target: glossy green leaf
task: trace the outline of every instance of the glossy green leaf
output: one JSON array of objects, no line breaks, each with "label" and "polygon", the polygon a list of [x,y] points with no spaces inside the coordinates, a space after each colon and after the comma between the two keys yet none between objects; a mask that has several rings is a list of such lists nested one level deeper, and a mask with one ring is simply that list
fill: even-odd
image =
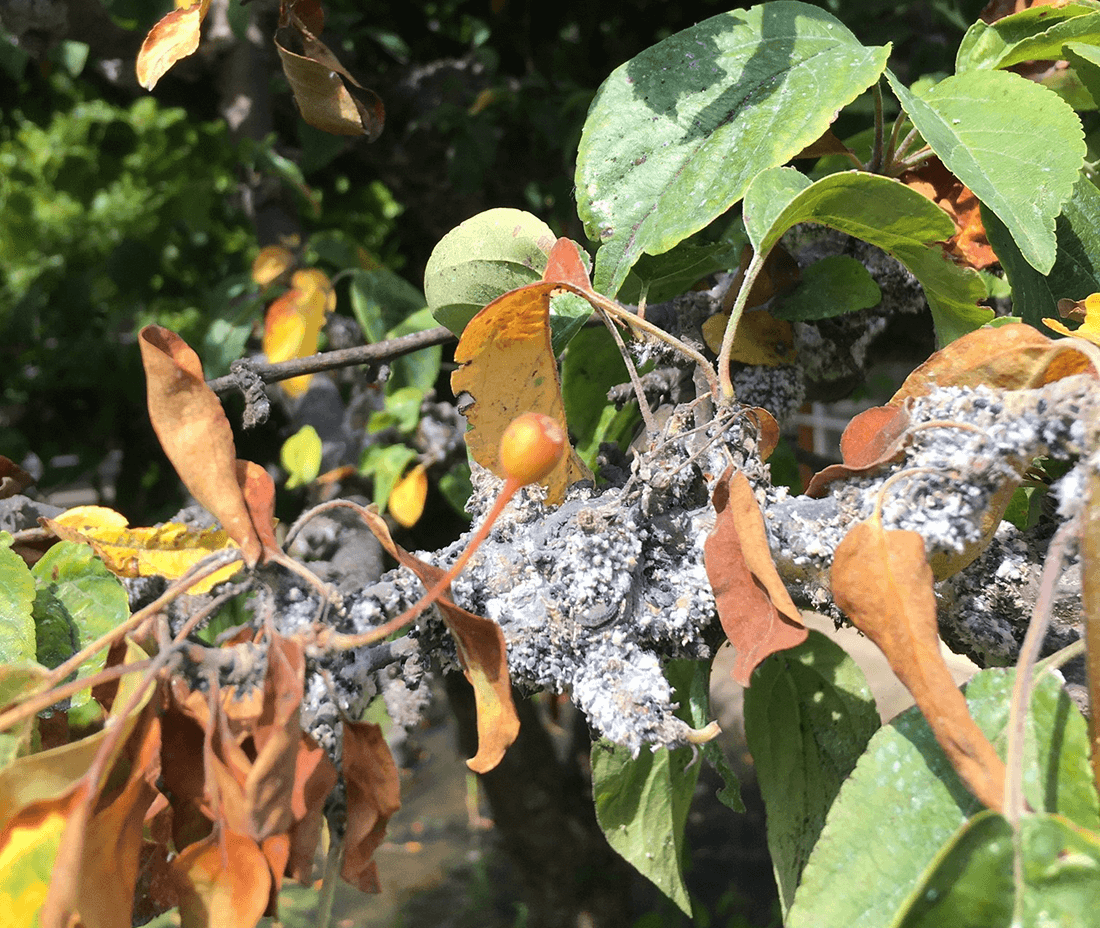
[{"label": "glossy green leaf", "polygon": [[601,86],[590,109],[579,145],[576,178],[578,211],[591,240],[601,243],[596,262],[595,288],[609,295],[616,295],[641,253],[661,254],[714,220],[742,197],[749,182],[759,171],[782,164],[822,134],[840,110],[876,81],[884,70],[889,48],[865,48],[839,21],[818,7],[783,0],[713,16],[650,47],[614,71]]},{"label": "glossy green leaf", "polygon": [[879,713],[861,670],[839,646],[817,631],[811,631],[805,644],[770,656],[755,671],[745,695],[744,711],[747,742],[754,761],[767,812],[767,838],[784,913],[791,906],[801,873],[822,829],[827,814],[841,786],[879,726]]},{"label": "glossy green leaf", "polygon": [[[9,707],[39,689],[48,674],[47,669],[30,659],[0,663],[0,706]],[[32,745],[37,717],[30,717],[0,733],[0,771],[6,767],[18,757],[28,753]]]},{"label": "glossy green leaf", "polygon": [[876,306],[881,300],[881,290],[863,264],[848,255],[827,256],[803,269],[801,281],[795,290],[770,309],[772,316],[789,321],[810,321],[823,319]]},{"label": "glossy green leaf", "polygon": [[[113,629],[129,617],[129,601],[126,589],[95,555],[90,546],[68,542],[61,542],[51,547],[32,569],[37,591],[32,614],[36,624],[38,661],[48,667],[56,667],[73,654]],[[87,677],[102,669],[107,658],[104,650],[85,661],[77,672],[77,678]],[[87,704],[91,698],[90,690],[75,694],[70,703],[75,708]]]},{"label": "glossy green leaf", "polygon": [[1049,334],[1041,325],[1042,318],[1058,318],[1057,301],[1063,298],[1078,300],[1100,290],[1100,190],[1082,174],[1056,223],[1058,255],[1049,275],[1040,274],[1025,259],[1010,232],[996,216],[983,207],[982,216],[989,240],[1003,266],[1012,288],[1013,312],[1026,322]]},{"label": "glossy green leaf", "polygon": [[556,237],[547,225],[531,214],[516,209],[500,208],[486,211],[467,220],[447,234],[434,248],[425,270],[424,289],[427,302],[438,322],[458,335],[473,316],[492,300],[511,290],[540,280]]},{"label": "glossy green leaf", "polygon": [[288,471],[287,489],[292,489],[309,484],[319,476],[322,461],[323,443],[316,429],[311,425],[305,425],[285,441],[280,451],[280,463]]},{"label": "glossy green leaf", "polygon": [[978,21],[967,30],[956,56],[956,70],[958,74],[979,69],[1006,68],[1025,61],[1061,59],[1063,46],[1068,42],[1100,43],[1100,3],[1076,1],[1061,7],[1048,5],[1034,6],[990,23]]},{"label": "glossy green leaf", "polygon": [[933,315],[939,340],[943,345],[989,321],[993,311],[977,304],[987,293],[978,273],[953,263],[937,243],[946,240],[954,232],[954,224],[940,208],[914,190],[893,179],[856,171],[832,174],[810,184],[804,176],[792,168],[776,168],[758,175],[747,191],[743,211],[749,239],[759,254],[766,254],[793,225],[806,221],[821,224],[861,239],[883,249],[907,267],[921,283]]},{"label": "glossy green leaf", "polygon": [[887,72],[891,87],[916,127],[947,168],[972,191],[1009,229],[1024,257],[1038,272],[1049,273],[1056,258],[1055,220],[1071,194],[1087,153],[1080,121],[1070,106],[1050,91],[1018,75],[1009,72],[980,70],[944,79],[921,97],[909,91]]},{"label": "glossy green leaf", "polygon": [[[926,872],[968,819],[982,808],[958,779],[920,714],[913,708],[877,732],[829,811],[822,834],[808,861],[787,922],[787,928],[880,928],[896,917]],[[1095,832],[1100,824],[1100,809],[1088,761],[1088,739],[1084,719],[1052,675],[1046,675],[1039,679],[1027,716],[1024,757],[1024,792],[1029,806],[1038,812],[1058,812],[1081,827]],[[972,716],[1003,757],[1014,671],[1005,669],[980,671],[965,690]]]},{"label": "glossy green leaf", "polygon": [[0,532],[0,665],[35,660],[36,652],[35,623],[31,615],[35,595],[33,578],[29,569],[24,562],[12,549],[12,536],[5,532]]}]

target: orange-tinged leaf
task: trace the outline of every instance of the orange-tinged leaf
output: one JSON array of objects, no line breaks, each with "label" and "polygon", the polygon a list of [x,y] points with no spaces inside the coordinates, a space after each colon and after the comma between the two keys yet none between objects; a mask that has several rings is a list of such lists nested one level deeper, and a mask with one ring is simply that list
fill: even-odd
[{"label": "orange-tinged leaf", "polygon": [[990,245],[981,217],[980,204],[973,192],[947,170],[938,158],[932,158],[915,170],[904,174],[898,179],[936,204],[947,213],[955,224],[956,232],[946,243],[946,251],[962,262],[977,269],[983,269],[999,262]]},{"label": "orange-tinged leaf", "polygon": [[1083,323],[1075,330],[1071,330],[1062,323],[1052,319],[1043,319],[1045,327],[1064,335],[1070,335],[1087,340],[1093,344],[1100,346],[1100,293],[1093,293],[1080,302],[1066,299],[1058,301],[1058,310],[1061,317]]},{"label": "orange-tinged leaf", "polygon": [[398,771],[380,726],[372,723],[344,721],[342,749],[343,773],[347,788],[347,824],[344,859],[340,876],[363,892],[376,893],[380,891],[374,853],[383,840],[388,821],[400,806],[400,787]]},{"label": "orange-tinged leaf", "polygon": [[264,468],[254,462],[238,459],[235,464],[237,479],[254,527],[263,547],[268,551],[276,551],[280,548],[274,532],[275,518],[274,512],[275,500],[275,490],[274,481]]},{"label": "orange-tinged leaf", "polygon": [[139,341],[147,382],[147,395],[150,419],[162,447],[188,490],[219,522],[241,549],[245,562],[252,567],[262,559],[263,550],[236,478],[236,457],[232,431],[219,399],[205,383],[198,355],[175,332],[150,324],[140,331]]},{"label": "orange-tinged leaf", "polygon": [[[766,310],[755,310],[744,314],[738,326],[731,354],[732,361],[750,365],[775,366],[794,364],[796,358],[793,329],[788,322],[774,318]],[[715,354],[719,352],[729,318],[728,314],[720,313],[704,321],[702,331],[705,342]]]},{"label": "orange-tinged leaf", "polygon": [[767,461],[778,445],[780,438],[780,430],[777,422],[770,412],[760,407],[747,407],[745,411],[747,416],[752,420],[757,429],[757,452],[762,461]]},{"label": "orange-tinged leaf", "polygon": [[267,907],[272,880],[269,865],[261,849],[253,839],[230,832],[215,832],[206,838],[183,849],[170,866],[180,899],[181,928],[254,928]]},{"label": "orange-tinged leaf", "polygon": [[[316,268],[296,271],[292,279],[292,289],[271,304],[266,315],[262,348],[269,361],[275,363],[301,357],[308,357],[315,353],[327,313],[335,310],[336,294],[327,276]],[[313,375],[305,375],[280,382],[282,388],[295,398],[307,390]]]},{"label": "orange-tinged leaf", "polygon": [[704,561],[722,626],[736,653],[732,676],[741,685],[748,686],[753,670],[767,655],[802,644],[808,634],[797,609],[782,582],[772,560],[762,514],[747,478],[731,466],[715,485],[712,500],[716,514],[716,525],[704,544]]},{"label": "orange-tinged leaf", "polygon": [[806,496],[817,498],[824,495],[827,483],[854,475],[871,473],[881,467],[899,460],[904,454],[904,446],[907,439],[910,417],[907,405],[874,407],[858,414],[850,421],[842,436],[840,444],[843,463],[831,465],[814,475],[806,489]]},{"label": "orange-tinged leaf", "polygon": [[[70,791],[87,772],[107,735],[107,731],[100,731],[83,739],[41,752],[17,758],[0,771],[0,829],[6,826],[20,810],[34,802],[54,800]],[[122,677],[110,714],[111,725],[122,728],[123,736],[104,766],[104,771],[111,771],[115,759],[125,747],[127,737],[137,724],[151,693],[147,693],[132,713],[124,717],[120,714],[140,683],[141,673],[132,673]],[[148,656],[138,647],[127,639],[125,663],[132,664]]]},{"label": "orange-tinged leaf", "polygon": [[[520,723],[515,709],[507,666],[507,650],[502,630],[495,622],[462,609],[452,602],[448,595],[440,596],[436,603],[442,613],[444,621],[455,640],[464,671],[474,690],[478,733],[478,753],[466,762],[475,772],[484,773],[496,766],[518,734]],[[403,565],[414,571],[426,588],[432,589],[445,574],[443,570],[420,560],[394,543],[382,517],[370,509],[361,511],[362,516],[385,550]]]},{"label": "orange-tinged leaf", "polygon": [[46,901],[54,863],[60,848],[63,833],[74,805],[80,800],[81,794],[75,790],[57,798],[33,803],[20,810],[0,832],[0,928],[20,928],[36,924],[38,915]]},{"label": "orange-tinged leaf", "polygon": [[[197,530],[181,523],[167,523],[153,528],[129,528],[124,516],[105,507],[83,506],[69,510],[52,519],[42,519],[43,524],[61,539],[89,544],[110,571],[121,577],[162,576],[172,580],[180,578],[197,563],[214,551],[236,546],[226,531],[213,529]],[[203,594],[240,571],[241,564],[230,564],[189,588],[191,594]]]},{"label": "orange-tinged leaf", "polygon": [[566,283],[582,291],[591,291],[592,287],[589,275],[575,242],[567,238],[560,237],[551,248],[542,277],[542,281]]},{"label": "orange-tinged leaf", "polygon": [[289,830],[295,820],[291,802],[297,771],[297,755],[301,742],[300,705],[304,690],[305,657],[300,642],[275,635],[270,641],[264,687],[263,709],[253,734],[257,755],[245,781],[245,798],[251,818],[251,833],[258,841]]},{"label": "orange-tinged leaf", "polygon": [[84,816],[70,818],[53,872],[48,900],[43,912],[43,923],[54,917],[58,924],[66,924],[78,915],[83,928],[107,928],[130,924],[142,852],[144,822],[147,811],[159,794],[155,786],[160,770],[160,724],[154,707],[147,706],[139,727],[127,742],[125,762],[116,766],[116,775],[127,770],[124,784],[112,796],[98,798],[94,812],[86,822],[83,835],[74,833]]},{"label": "orange-tinged leaf", "polygon": [[899,680],[906,686],[956,771],[976,797],[990,808],[998,811],[1003,807],[1005,766],[969,713],[965,699],[955,683],[940,651],[933,574],[925,555],[924,542],[918,532],[886,530],[878,516],[854,526],[836,549],[831,573],[834,602],[883,651]]},{"label": "orange-tinged leaf", "polygon": [[397,482],[390,494],[387,504],[388,509],[398,523],[407,528],[416,524],[423,512],[426,500],[428,485],[426,466],[422,463],[415,466]]},{"label": "orange-tinged leaf", "polygon": [[136,71],[139,84],[147,90],[152,90],[160,79],[176,62],[194,53],[199,45],[201,24],[209,9],[210,0],[200,0],[185,8],[177,8],[163,17],[147,35],[137,56]]},{"label": "orange-tinged leaf", "polygon": [[909,375],[888,405],[900,405],[906,398],[923,396],[938,387],[970,387],[982,385],[1003,390],[1035,388],[1067,376],[1087,371],[1091,365],[1084,355],[1072,348],[1072,343],[1057,343],[1029,325],[1019,323],[977,329],[952,342],[938,351]]},{"label": "orange-tinged leaf", "polygon": [[259,287],[265,287],[287,272],[295,263],[295,254],[282,245],[268,245],[262,249],[253,262],[251,274],[253,280]]},{"label": "orange-tinged leaf", "polygon": [[[467,323],[455,352],[455,360],[463,365],[452,374],[451,382],[455,395],[466,392],[475,400],[466,413],[471,428],[466,434],[467,445],[474,460],[498,476],[504,477],[499,458],[500,440],[507,427],[522,413],[535,412],[550,416],[567,432],[567,426],[556,361],[551,350],[549,323],[549,300],[551,292],[561,286],[583,295],[581,290],[561,283],[546,281],[515,289],[492,301]],[[541,482],[546,488],[549,505],[560,505],[568,485],[591,476],[572,448],[555,469]]]}]

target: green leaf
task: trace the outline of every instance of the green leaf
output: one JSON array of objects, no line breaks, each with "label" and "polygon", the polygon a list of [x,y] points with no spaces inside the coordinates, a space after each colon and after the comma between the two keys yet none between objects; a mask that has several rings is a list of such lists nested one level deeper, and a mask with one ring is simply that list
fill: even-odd
[{"label": "green leaf", "polygon": [[[684,831],[689,807],[699,772],[699,765],[693,762],[693,752],[687,748],[642,750],[636,758],[625,748],[602,739],[592,747],[592,777],[597,820],[611,846],[688,915],[692,914],[691,902],[683,878]],[[682,706],[687,702],[690,713],[691,680],[695,674],[706,670],[699,662],[679,661],[669,666],[669,681],[679,685],[677,693]]]},{"label": "green leaf", "polygon": [[560,355],[592,314],[593,309],[588,300],[574,293],[567,291],[550,296],[549,317],[551,332],[551,350],[555,357]]},{"label": "green leaf", "polygon": [[[696,729],[704,728],[713,718],[710,705],[710,683],[712,661],[676,660],[669,663],[666,669],[667,677],[676,690],[682,707],[677,713]],[[740,795],[740,785],[737,775],[728,762],[716,740],[709,740],[697,749],[715,769],[723,779],[723,785],[716,793],[717,798],[734,812],[744,812],[745,808]]]},{"label": "green leaf", "polygon": [[352,310],[368,342],[373,343],[388,338],[391,330],[425,307],[426,303],[423,295],[412,285],[398,275],[386,268],[381,267],[370,270],[355,269],[351,276],[350,293]]},{"label": "green leaf", "polygon": [[[0,706],[9,707],[40,689],[48,674],[48,670],[31,658],[11,663],[6,662],[0,663]],[[17,758],[28,753],[31,749],[36,729],[37,717],[33,716],[0,733],[0,770],[4,769]]]},{"label": "green leaf", "polygon": [[[1020,819],[1019,865],[1023,880],[1018,892],[1014,882],[1014,844],[1012,827],[1002,816],[986,810],[969,821],[942,853],[915,892],[897,928],[1008,928],[1012,924],[1075,928],[1082,924],[1083,913],[1096,911],[1100,904],[1100,836],[1077,828],[1059,816],[1026,814]],[[1018,907],[1019,921],[1012,920]]]},{"label": "green leaf", "polygon": [[309,484],[319,476],[322,461],[323,443],[316,429],[311,425],[306,425],[285,441],[280,451],[280,462],[287,471],[289,476],[285,486],[288,490]]},{"label": "green leaf", "polygon": [[1077,41],[1093,44],[1100,43],[1100,2],[1071,2],[1060,8],[1047,5],[1033,7],[989,23],[978,21],[967,30],[956,55],[956,72],[960,74],[978,69],[1006,68],[1025,61],[1063,59],[1062,48],[1066,42]]},{"label": "green leaf", "polygon": [[434,248],[425,268],[424,290],[427,301],[437,321],[459,336],[470,318],[491,301],[506,292],[540,280],[556,237],[548,226],[536,217],[521,210],[500,208],[486,211],[467,220],[447,234]]},{"label": "green leaf", "polygon": [[1100,48],[1095,45],[1085,45],[1077,42],[1067,44],[1063,50],[1064,57],[1069,61],[1079,80],[1092,99],[1094,107],[1100,106]]},{"label": "green leaf", "polygon": [[819,632],[811,631],[806,642],[795,648],[772,655],[757,668],[745,693],[744,713],[747,742],[755,764],[767,812],[767,837],[783,911],[790,909],[801,874],[820,833],[834,799],[879,725],[879,715],[872,695],[858,666],[840,647]]},{"label": "green leaf", "polygon": [[[877,732],[831,808],[823,832],[808,861],[787,922],[787,928],[881,928],[897,916],[926,871],[964,823],[982,807],[960,782],[917,709],[911,709]],[[1025,799],[1038,812],[1061,813],[1080,827],[1094,831],[1100,826],[1100,806],[1091,777],[1085,721],[1052,674],[1039,678],[1026,719],[1023,767]],[[975,721],[1003,756],[1014,671],[995,668],[977,673],[966,689],[967,702]]]},{"label": "green leaf", "polygon": [[470,517],[465,507],[473,491],[470,468],[466,461],[456,462],[439,480],[439,490],[451,507],[462,517],[469,521]]},{"label": "green leaf", "polygon": [[823,133],[838,111],[876,81],[885,68],[889,48],[864,48],[840,22],[819,8],[796,2],[772,2],[711,17],[654,45],[615,70],[599,88],[582,131],[576,171],[578,210],[590,239],[601,243],[596,262],[595,288],[613,297],[642,253],[662,254],[721,215],[742,197],[751,179],[762,170],[782,164]]},{"label": "green leaf", "polygon": [[952,221],[939,207],[899,181],[865,172],[852,171],[829,175],[811,184],[793,168],[775,168],[758,176],[747,190],[743,210],[750,241],[759,254],[766,254],[789,228],[800,222],[816,222],[874,244],[901,262],[915,275],[923,287],[931,309],[941,344],[946,344],[989,321],[993,311],[976,304],[987,295],[985,287],[976,271],[954,264],[938,244],[955,232]]},{"label": "green leaf", "polygon": [[374,485],[373,501],[384,511],[394,486],[409,464],[418,457],[418,452],[404,445],[376,446],[366,449],[358,471],[363,475],[373,477]]},{"label": "green leaf", "polygon": [[622,303],[638,304],[644,285],[647,303],[654,304],[666,301],[682,294],[710,274],[737,267],[741,248],[729,242],[722,241],[708,244],[681,243],[662,255],[642,255],[632,269],[617,296]]},{"label": "green leaf", "polygon": [[[434,345],[417,351],[394,360],[391,364],[391,375],[386,384],[387,394],[405,388],[413,388],[426,395],[434,386],[439,373],[442,361],[442,346]],[[386,337],[390,338],[434,328],[437,323],[430,308],[424,307],[410,315],[387,332]]]},{"label": "green leaf", "polygon": [[395,428],[406,435],[415,431],[420,419],[420,411],[424,398],[424,392],[414,387],[404,387],[386,395],[384,408],[371,414],[368,421],[367,430],[368,434],[376,434],[388,428]]},{"label": "green leaf", "polygon": [[804,268],[799,286],[771,309],[772,316],[789,321],[808,321],[824,319],[875,306],[881,301],[881,290],[863,264],[848,255],[836,255],[824,258]]},{"label": "green leaf", "polygon": [[1003,266],[1012,288],[1013,313],[1048,334],[1041,324],[1043,318],[1058,318],[1057,301],[1063,298],[1078,300],[1100,290],[1100,190],[1082,174],[1055,225],[1059,253],[1049,275],[1040,274],[1025,259],[1008,229],[986,208],[982,207],[982,218],[990,242]]},{"label": "green leaf", "polygon": [[1071,107],[1050,91],[1018,75],[1000,71],[977,71],[944,79],[921,98],[907,90],[887,71],[891,86],[916,128],[950,171],[1009,228],[1027,262],[1042,273],[1050,272],[1056,257],[1055,220],[1072,191],[1087,153],[1081,123]]},{"label": "green leaf", "polygon": [[[581,331],[569,346],[562,361],[561,370],[562,391],[566,416],[577,452],[588,467],[593,468],[601,441],[616,441],[628,427],[627,441],[640,416],[635,404],[630,404],[622,410],[616,410],[606,397],[610,388],[628,381],[629,375],[617,346],[607,329],[592,328]],[[615,429],[612,423],[621,419],[619,428]],[[609,437],[613,430],[617,437]]]},{"label": "green leaf", "polygon": [[10,548],[13,542],[12,535],[0,531],[0,664],[11,664],[23,661],[34,661],[36,656],[35,624],[31,614],[35,596],[34,581],[29,569],[21,558]]},{"label": "green leaf", "polygon": [[[55,667],[84,647],[116,627],[129,617],[128,595],[125,588],[94,554],[90,546],[68,542],[60,542],[49,549],[31,570],[37,587],[33,611],[36,626],[38,661],[48,667]],[[90,676],[103,668],[106,658],[105,649],[82,663],[76,674],[78,679]],[[82,707],[91,700],[90,690],[83,690],[70,700],[73,708]]]}]

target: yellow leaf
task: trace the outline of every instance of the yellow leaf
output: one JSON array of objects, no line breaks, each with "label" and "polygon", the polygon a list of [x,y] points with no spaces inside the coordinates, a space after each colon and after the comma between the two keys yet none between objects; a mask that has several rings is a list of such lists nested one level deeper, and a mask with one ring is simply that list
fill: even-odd
[{"label": "yellow leaf", "polygon": [[[579,288],[547,280],[513,290],[492,301],[467,324],[455,352],[455,360],[464,366],[452,374],[451,382],[455,395],[466,392],[475,400],[466,413],[470,426],[465,438],[471,455],[480,464],[499,476],[504,476],[499,459],[501,435],[516,417],[527,412],[537,412],[549,416],[567,430],[564,408],[556,362],[551,349],[548,315],[550,294],[559,287],[584,295]],[[572,449],[541,483],[547,487],[547,500],[552,506],[561,503],[567,486],[591,475]]]},{"label": "yellow leaf", "polygon": [[[774,318],[763,309],[745,313],[738,325],[730,360],[750,365],[773,366],[793,364],[796,356],[793,344],[793,329],[788,322]],[[730,315],[722,313],[711,317],[703,323],[702,330],[705,342],[714,353],[718,354]]]},{"label": "yellow leaf", "polygon": [[1043,323],[1047,328],[1065,335],[1080,337],[1100,347],[1100,293],[1095,293],[1078,302],[1066,299],[1058,301],[1058,310],[1062,318],[1076,320],[1083,323],[1075,330],[1071,330],[1062,323],[1051,319],[1043,319]]},{"label": "yellow leaf", "polygon": [[52,872],[71,804],[71,796],[62,799],[33,804],[15,817],[0,836],[0,928],[22,928],[36,923],[36,917],[45,902]]},{"label": "yellow leaf", "polygon": [[288,490],[311,483],[319,474],[322,460],[323,446],[321,438],[313,426],[307,425],[285,441],[280,453],[280,461],[289,474],[286,486]]},{"label": "yellow leaf", "polygon": [[[326,314],[335,310],[336,295],[329,278],[316,268],[296,271],[292,279],[292,289],[269,306],[265,322],[263,349],[269,361],[275,363],[301,357],[307,357],[315,354]],[[305,375],[281,382],[281,386],[292,396],[296,397],[307,391],[312,375]]]},{"label": "yellow leaf", "polygon": [[[173,580],[183,576],[192,566],[216,550],[236,546],[224,530],[194,530],[183,524],[169,523],[154,528],[128,528],[128,521],[120,514],[104,507],[86,506],[70,510],[53,519],[44,520],[49,529],[63,539],[89,544],[110,570],[118,576],[133,577],[158,575]],[[240,563],[234,563],[216,572],[193,586],[189,591],[194,594],[205,593],[240,570]]]},{"label": "yellow leaf", "polygon": [[425,464],[418,464],[399,480],[390,494],[387,505],[390,512],[398,523],[407,528],[412,527],[419,519],[423,512],[427,494],[428,484]]},{"label": "yellow leaf", "polygon": [[253,281],[263,288],[281,276],[294,264],[295,258],[293,253],[288,249],[280,245],[270,245],[263,248],[254,260],[251,273]]},{"label": "yellow leaf", "polygon": [[139,84],[147,90],[152,90],[163,75],[178,61],[194,53],[198,49],[201,25],[210,5],[210,0],[200,0],[184,8],[177,8],[162,18],[147,35],[137,56],[136,71]]}]

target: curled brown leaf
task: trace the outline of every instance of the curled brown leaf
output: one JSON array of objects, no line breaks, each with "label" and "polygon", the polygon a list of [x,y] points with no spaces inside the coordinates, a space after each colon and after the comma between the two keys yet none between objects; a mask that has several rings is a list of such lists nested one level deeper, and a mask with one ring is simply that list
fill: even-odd
[{"label": "curled brown leaf", "polygon": [[808,634],[797,609],[782,582],[772,560],[762,514],[747,478],[730,467],[717,482],[712,497],[717,522],[704,547],[705,567],[714,593],[720,621],[736,653],[732,676],[741,685],[748,686],[754,668],[769,654],[802,644]]}]

